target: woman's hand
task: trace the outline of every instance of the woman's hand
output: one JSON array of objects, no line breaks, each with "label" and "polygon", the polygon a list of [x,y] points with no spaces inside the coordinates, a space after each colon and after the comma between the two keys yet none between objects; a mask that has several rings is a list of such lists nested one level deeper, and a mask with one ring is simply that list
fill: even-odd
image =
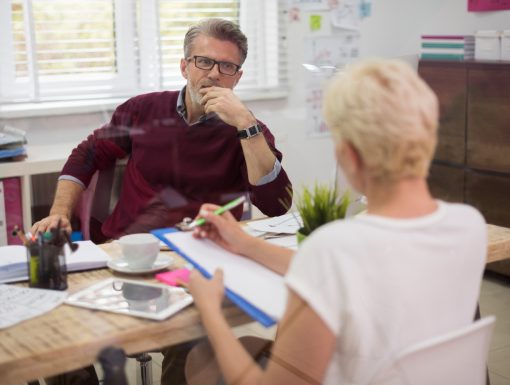
[{"label": "woman's hand", "polygon": [[210,204],[205,204],[201,206],[198,218],[203,218],[207,220],[204,225],[196,227],[193,234],[196,238],[206,238],[211,240],[227,250],[234,253],[239,254],[246,255],[246,250],[249,250],[253,238],[244,232],[237,221],[229,211],[226,212],[221,215],[217,215],[212,213],[221,206]]},{"label": "woman's hand", "polygon": [[193,297],[195,304],[201,313],[209,311],[220,311],[224,295],[223,272],[221,269],[217,269],[211,279],[206,279],[201,273],[196,270],[191,271],[189,283],[186,285]]}]

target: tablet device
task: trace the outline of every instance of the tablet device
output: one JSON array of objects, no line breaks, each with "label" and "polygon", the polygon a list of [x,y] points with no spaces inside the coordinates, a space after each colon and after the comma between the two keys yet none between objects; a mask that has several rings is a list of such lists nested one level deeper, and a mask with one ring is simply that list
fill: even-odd
[{"label": "tablet device", "polygon": [[70,305],[78,306],[157,320],[162,320],[167,318],[187,306],[193,302],[192,296],[182,288],[174,287],[170,286],[116,278],[110,278],[78,292],[68,297],[65,302]]}]

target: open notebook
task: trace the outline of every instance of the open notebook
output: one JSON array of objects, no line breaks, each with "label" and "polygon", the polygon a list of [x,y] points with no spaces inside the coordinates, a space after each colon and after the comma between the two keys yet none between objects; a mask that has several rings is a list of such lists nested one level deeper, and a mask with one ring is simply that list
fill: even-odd
[{"label": "open notebook", "polygon": [[[14,246],[0,246],[0,283],[7,283],[28,280],[27,271],[27,252],[24,246]],[[110,258],[106,252],[90,241],[78,241],[79,247],[74,253],[70,253],[68,246],[66,244],[66,258],[67,270],[71,272],[106,267],[107,262]]]},{"label": "open notebook", "polygon": [[173,228],[154,230],[152,233],[166,243],[188,261],[205,276],[209,278],[217,268],[222,268],[224,272],[224,282],[226,289],[226,296],[254,319],[266,327],[274,325],[284,314],[287,298],[287,291],[283,277],[257,263],[242,256],[230,253],[209,240],[200,240],[193,238],[191,232],[181,232]]}]

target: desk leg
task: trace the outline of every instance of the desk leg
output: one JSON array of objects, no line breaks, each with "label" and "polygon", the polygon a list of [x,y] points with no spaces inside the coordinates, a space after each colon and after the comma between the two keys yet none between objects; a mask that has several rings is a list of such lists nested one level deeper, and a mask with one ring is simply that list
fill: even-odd
[{"label": "desk leg", "polygon": [[32,225],[32,201],[31,196],[32,192],[31,185],[31,175],[25,175],[21,177],[21,186],[23,219],[23,223],[25,231],[29,231]]}]

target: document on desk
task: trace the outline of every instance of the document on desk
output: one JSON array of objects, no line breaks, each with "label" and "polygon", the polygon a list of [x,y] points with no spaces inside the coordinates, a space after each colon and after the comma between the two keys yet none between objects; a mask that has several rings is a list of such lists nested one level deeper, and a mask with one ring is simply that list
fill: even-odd
[{"label": "document on desk", "polygon": [[298,248],[298,244],[296,235],[288,235],[284,236],[266,238],[267,242],[275,245],[291,249],[292,250],[297,250]]},{"label": "document on desk", "polygon": [[[27,271],[27,253],[25,246],[12,245],[0,247],[0,283],[7,283],[28,280]],[[81,241],[76,242],[80,247],[72,254],[66,244],[66,264],[68,272],[94,269],[106,267],[107,262],[110,258],[108,254],[102,249],[90,241]]]},{"label": "document on desk", "polygon": [[255,262],[242,256],[228,252],[211,241],[195,239],[190,232],[180,232],[173,229],[162,229],[153,231],[154,234],[167,243],[207,277],[211,277],[217,268],[222,268],[224,272],[224,282],[226,289],[226,296],[264,326],[274,325],[284,314],[287,298],[287,291],[283,277]]},{"label": "document on desk", "polygon": [[6,328],[20,322],[46,313],[63,303],[68,293],[61,291],[39,289],[23,288],[10,285],[0,284],[0,329]]},{"label": "document on desk", "polygon": [[255,220],[247,223],[248,227],[256,231],[266,233],[289,234],[295,234],[302,225],[302,221],[299,213],[292,212],[281,216],[275,217],[259,220]]}]

